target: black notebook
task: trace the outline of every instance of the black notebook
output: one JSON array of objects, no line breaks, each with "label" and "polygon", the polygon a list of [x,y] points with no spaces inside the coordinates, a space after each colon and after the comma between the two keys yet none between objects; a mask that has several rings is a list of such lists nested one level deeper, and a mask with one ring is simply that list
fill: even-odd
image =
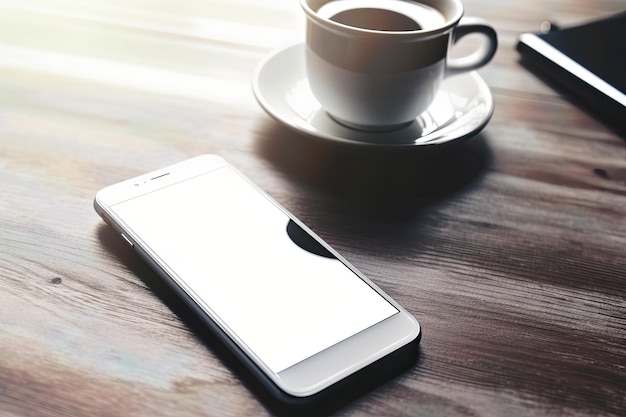
[{"label": "black notebook", "polygon": [[626,137],[626,11],[619,14],[573,27],[551,30],[547,33],[528,33],[520,35],[517,50],[522,54],[522,61],[528,68],[541,74],[550,81],[565,89],[584,107],[595,114],[622,135]]}]

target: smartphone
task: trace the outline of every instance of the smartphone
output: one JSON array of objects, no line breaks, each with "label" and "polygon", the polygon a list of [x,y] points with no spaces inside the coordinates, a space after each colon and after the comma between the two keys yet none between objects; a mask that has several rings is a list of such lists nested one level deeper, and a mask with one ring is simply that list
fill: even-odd
[{"label": "smartphone", "polygon": [[367,378],[376,378],[384,369],[402,369],[414,360],[421,334],[420,326],[413,317],[301,222],[218,155],[204,155],[104,188],[97,193],[94,202],[95,211],[131,246],[186,303],[202,321],[280,404],[311,406],[318,399],[327,399],[336,388],[358,384],[358,376],[370,369],[377,370]]},{"label": "smartphone", "polygon": [[544,33],[525,33],[520,35],[516,48],[520,53],[524,64],[540,73],[556,85],[561,87],[623,136],[626,135],[626,82],[626,55],[622,52],[626,50],[626,11],[620,13],[567,28],[552,27]]}]

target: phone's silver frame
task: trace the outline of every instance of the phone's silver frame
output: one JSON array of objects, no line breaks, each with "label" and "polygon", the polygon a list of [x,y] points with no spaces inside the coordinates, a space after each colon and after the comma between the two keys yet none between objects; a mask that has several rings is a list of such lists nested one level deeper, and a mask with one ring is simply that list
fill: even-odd
[{"label": "phone's silver frame", "polygon": [[[399,305],[294,216],[222,158],[215,155],[201,155],[201,156],[104,188],[97,193],[94,202],[95,211],[124,238],[136,251],[165,280],[182,290],[204,314],[218,326],[261,370],[282,390],[288,394],[297,397],[306,397],[315,394],[419,338],[421,329],[417,321]],[[158,190],[223,167],[230,167],[290,218],[315,238],[347,267],[397,309],[398,313],[361,332],[278,373],[271,371],[257,356],[194,292],[182,279],[161,260],[123,220],[119,218],[111,208],[115,204]]]}]

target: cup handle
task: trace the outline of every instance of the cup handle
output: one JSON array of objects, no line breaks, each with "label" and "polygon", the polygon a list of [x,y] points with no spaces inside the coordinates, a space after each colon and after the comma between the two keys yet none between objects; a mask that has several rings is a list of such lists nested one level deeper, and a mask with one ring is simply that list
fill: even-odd
[{"label": "cup handle", "polygon": [[464,17],[456,27],[454,33],[453,43],[455,43],[463,37],[469,34],[481,34],[486,37],[486,41],[482,43],[481,47],[470,55],[464,57],[449,59],[446,68],[446,76],[449,76],[476,69],[485,65],[492,59],[496,52],[498,43],[495,29],[484,21],[480,19],[468,17]]}]

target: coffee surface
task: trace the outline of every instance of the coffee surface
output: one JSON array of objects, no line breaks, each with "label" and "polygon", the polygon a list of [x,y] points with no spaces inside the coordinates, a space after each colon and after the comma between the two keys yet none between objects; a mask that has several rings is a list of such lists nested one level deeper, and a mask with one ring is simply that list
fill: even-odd
[{"label": "coffee surface", "polygon": [[317,12],[318,16],[349,26],[365,29],[381,31],[409,31],[433,29],[442,26],[446,20],[442,12],[432,7],[416,1],[406,0],[333,0],[321,6]]},{"label": "coffee surface", "polygon": [[366,8],[360,8],[342,11],[329,19],[346,25],[362,28],[383,31],[409,31],[422,29],[420,25],[412,19],[400,13],[384,9]]}]

